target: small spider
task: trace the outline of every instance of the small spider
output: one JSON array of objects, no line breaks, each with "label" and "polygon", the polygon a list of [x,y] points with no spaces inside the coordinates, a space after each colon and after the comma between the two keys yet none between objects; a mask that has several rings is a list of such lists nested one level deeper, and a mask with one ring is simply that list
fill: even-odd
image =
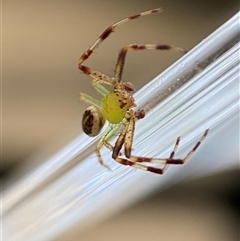
[{"label": "small spider", "polygon": [[[200,139],[188,154],[182,159],[175,159],[173,158],[180,141],[180,137],[177,138],[173,150],[168,158],[156,158],[132,156],[131,153],[132,146],[135,127],[135,120],[138,119],[144,118],[145,114],[144,110],[132,110],[136,105],[132,94],[134,90],[132,83],[122,81],[122,75],[125,58],[128,51],[133,50],[175,50],[184,54],[186,51],[181,48],[172,45],[160,44],[131,44],[124,47],[120,51],[114,73],[114,77],[107,76],[84,65],[83,64],[90,56],[97,47],[119,26],[132,20],[140,18],[142,16],[149,15],[154,13],[158,13],[163,9],[160,8],[154,9],[131,16],[115,23],[107,28],[93,44],[90,48],[85,51],[79,59],[78,64],[78,68],[85,74],[91,77],[93,86],[103,97],[100,101],[84,93],[80,93],[80,99],[92,105],[87,108],[83,115],[82,126],[84,132],[91,137],[97,136],[107,120],[109,124],[107,128],[96,147],[95,151],[98,158],[99,163],[107,167],[103,162],[100,151],[103,145],[112,151],[112,158],[120,164],[127,165],[147,171],[159,174],[163,174],[167,168],[169,164],[184,164],[192,155],[207,135],[208,131],[207,129]],[[110,138],[117,134],[119,131],[120,133],[114,146],[109,143]],[[153,167],[148,165],[144,165],[144,163],[160,163],[164,164],[163,168]],[[112,91],[108,91],[102,84],[108,85],[112,87]],[[121,150],[124,144],[124,158],[121,152]]]}]

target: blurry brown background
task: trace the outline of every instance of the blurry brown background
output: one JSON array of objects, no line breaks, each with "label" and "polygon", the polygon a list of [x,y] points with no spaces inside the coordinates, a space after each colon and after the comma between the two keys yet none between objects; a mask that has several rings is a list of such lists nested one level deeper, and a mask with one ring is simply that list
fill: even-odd
[{"label": "blurry brown background", "polygon": [[[24,166],[36,166],[32,161],[35,153],[41,153],[42,160],[54,153],[81,133],[81,117],[86,105],[78,100],[78,92],[84,92],[97,97],[90,83],[90,79],[80,73],[77,68],[77,61],[82,52],[86,50],[103,30],[111,24],[127,16],[161,6],[164,10],[161,14],[148,16],[120,27],[100,47],[88,61],[88,65],[108,75],[112,76],[119,49],[128,43],[162,43],[173,44],[189,50],[229,19],[239,10],[239,0],[210,0],[192,1],[188,0],[122,1],[60,0],[40,1],[22,1],[4,0],[2,4],[2,148],[1,173],[6,181],[19,175],[20,169]],[[118,221],[111,221],[105,226],[99,226],[94,232],[90,231],[82,236],[82,240],[116,240],[237,240],[237,225],[236,211],[229,206],[221,202],[217,204],[218,196],[214,196],[214,200],[210,200],[205,191],[200,195],[196,196],[195,189],[197,182],[190,187],[175,187],[174,191],[163,195],[163,200],[159,201],[157,194],[150,203],[142,203],[137,210],[125,211]],[[173,52],[157,53],[153,51],[128,54],[123,78],[126,81],[132,81],[137,90],[181,56]],[[193,218],[192,210],[199,205],[201,197],[205,200],[199,210],[202,215],[208,217],[208,211],[219,207],[228,224],[221,225],[217,223],[218,219],[218,211],[209,224],[198,220],[204,227],[195,226],[196,230],[191,230],[189,225],[195,222]],[[160,222],[154,215],[154,207],[160,206],[164,210],[160,214],[168,219],[168,225],[164,225],[164,218],[161,228],[157,234],[158,226],[148,232],[155,236],[143,236],[145,228],[149,223],[143,220],[152,208],[150,219],[153,225]],[[126,213],[136,214],[136,222],[141,221],[140,226],[136,226],[135,233],[132,237],[126,234],[134,228],[131,224],[120,227],[120,231],[114,230],[118,228],[117,222],[127,224]],[[237,181],[238,173],[235,172],[225,175],[234,179],[225,182],[222,175],[216,177],[219,189],[225,184],[223,191],[230,190],[230,186]],[[184,236],[176,236],[171,231],[171,225],[182,231],[186,229],[193,232],[193,236],[189,239]],[[175,192],[177,188],[179,196],[178,205],[174,202],[174,208],[166,200]],[[73,232],[57,240],[79,240]],[[186,220],[180,220],[182,210],[183,206],[187,207],[187,213]],[[217,234],[215,239],[211,236],[200,236],[207,230]],[[180,199],[189,193],[187,188],[194,192],[189,196],[190,200]],[[226,227],[226,231],[221,228],[221,234],[227,234],[220,239],[219,232],[220,227]],[[203,186],[196,190],[205,190]],[[212,230],[212,224],[218,225]],[[235,230],[234,236],[229,237],[229,233],[233,234]],[[116,239],[121,234],[123,238]]]}]

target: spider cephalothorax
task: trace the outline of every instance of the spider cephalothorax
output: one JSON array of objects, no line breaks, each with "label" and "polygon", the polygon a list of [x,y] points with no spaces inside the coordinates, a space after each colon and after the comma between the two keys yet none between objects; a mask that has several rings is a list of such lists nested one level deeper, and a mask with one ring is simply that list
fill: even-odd
[{"label": "spider cephalothorax", "polygon": [[136,106],[133,96],[129,92],[124,89],[123,89],[121,85],[118,85],[114,87],[114,89],[109,94],[103,97],[101,101],[103,114],[108,122],[113,124],[117,124],[121,122],[125,116],[126,112],[130,109]]}]

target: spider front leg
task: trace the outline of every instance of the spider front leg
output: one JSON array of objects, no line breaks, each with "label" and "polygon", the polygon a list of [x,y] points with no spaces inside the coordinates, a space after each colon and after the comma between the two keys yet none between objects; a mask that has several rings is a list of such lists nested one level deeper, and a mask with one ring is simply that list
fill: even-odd
[{"label": "spider front leg", "polygon": [[88,67],[82,64],[92,55],[92,54],[95,49],[107,38],[108,38],[110,34],[114,32],[115,28],[116,28],[121,25],[129,22],[136,19],[140,18],[140,17],[152,14],[161,12],[162,10],[161,8],[157,8],[130,16],[119,21],[109,26],[97,39],[90,47],[90,48],[85,51],[80,57],[78,61],[78,68],[84,73],[94,79],[96,79],[99,81],[104,81],[102,82],[98,82],[101,83],[112,84],[114,80],[111,78],[97,71],[95,71]]},{"label": "spider front leg", "polygon": [[187,51],[183,49],[176,46],[163,44],[131,44],[122,48],[119,54],[117,62],[115,69],[115,73],[114,78],[115,80],[120,81],[122,78],[122,74],[126,56],[127,52],[131,50],[174,50],[179,52],[183,54],[187,53]]},{"label": "spider front leg", "polygon": [[[131,155],[131,151],[132,147],[133,139],[135,128],[135,116],[136,116],[140,117],[142,113],[142,110],[135,112],[131,110],[127,113],[123,122],[124,126],[124,128],[120,134],[119,135],[113,149],[112,158],[115,159],[119,156],[120,151],[123,145],[124,145],[124,149],[125,155],[128,159]],[[143,114],[142,119],[144,116]]]}]

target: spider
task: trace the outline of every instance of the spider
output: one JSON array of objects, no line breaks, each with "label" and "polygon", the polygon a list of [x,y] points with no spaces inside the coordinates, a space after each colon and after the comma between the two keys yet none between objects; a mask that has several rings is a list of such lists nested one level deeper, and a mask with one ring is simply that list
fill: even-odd
[{"label": "spider", "polygon": [[[163,174],[166,170],[169,164],[184,164],[192,155],[207,135],[208,133],[208,128],[204,133],[200,139],[186,156],[182,159],[175,159],[174,156],[180,141],[180,137],[177,138],[173,150],[168,158],[157,158],[133,156],[131,153],[136,120],[144,118],[145,114],[145,110],[135,110],[132,108],[137,106],[136,105],[132,94],[134,90],[132,83],[122,81],[122,74],[126,55],[128,51],[135,50],[175,50],[184,54],[188,52],[183,49],[172,45],[162,44],[131,44],[124,47],[120,51],[114,73],[114,77],[107,76],[84,65],[83,64],[91,55],[96,48],[115,30],[115,28],[121,25],[144,16],[161,12],[162,8],[157,8],[134,15],[121,20],[108,27],[97,39],[92,45],[92,46],[83,53],[79,59],[78,64],[78,68],[85,74],[92,78],[92,85],[102,97],[100,101],[84,93],[80,93],[80,99],[91,105],[86,110],[83,115],[82,122],[82,126],[83,130],[88,136],[93,137],[99,134],[106,121],[108,122],[108,126],[96,147],[95,152],[101,165],[106,166],[103,161],[99,150],[104,146],[108,148],[112,153],[112,158],[119,163],[125,165],[159,174]],[[119,134],[114,146],[109,143],[110,138],[116,135],[119,131]],[[164,164],[162,168],[145,165],[148,163],[159,163]],[[103,86],[103,84],[111,86],[112,90],[110,91]],[[121,150],[124,145],[124,157]]]}]

